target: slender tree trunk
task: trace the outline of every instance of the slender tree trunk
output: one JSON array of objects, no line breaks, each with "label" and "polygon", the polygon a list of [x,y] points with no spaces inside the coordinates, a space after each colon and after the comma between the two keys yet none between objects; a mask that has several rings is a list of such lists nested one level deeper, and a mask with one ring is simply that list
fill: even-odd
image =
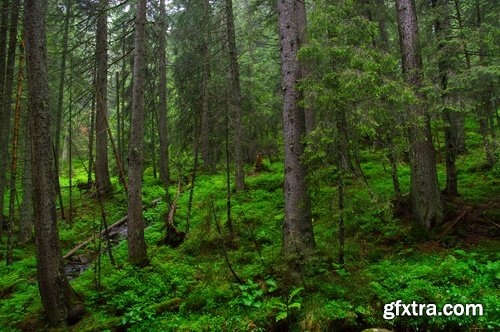
[{"label": "slender tree trunk", "polygon": [[107,64],[107,48],[108,44],[107,31],[107,20],[108,0],[99,0],[99,9],[97,21],[96,48],[97,65],[96,80],[96,96],[97,100],[96,123],[95,127],[96,131],[96,155],[95,166],[97,190],[101,193],[102,196],[106,196],[112,190],[111,186],[108,163],[108,141],[107,132],[108,128],[107,121]]},{"label": "slender tree trunk", "polygon": [[399,182],[397,166],[397,156],[391,134],[387,134],[387,139],[386,139],[388,147],[388,158],[390,163],[391,169],[391,174],[393,185],[396,201],[398,205],[401,202],[402,196]]},{"label": "slender tree trunk", "polygon": [[155,109],[153,108],[151,109],[150,120],[150,133],[151,139],[150,137],[151,153],[152,162],[153,178],[157,180],[157,172],[156,151],[156,131],[157,131],[155,127]]},{"label": "slender tree trunk", "polygon": [[231,87],[231,94],[229,100],[230,100],[231,112],[234,116],[234,127],[235,177],[236,190],[238,191],[245,190],[244,167],[244,142],[244,129],[242,123],[242,100],[237,53],[232,0],[225,0],[225,9],[226,15],[227,33],[229,52]]},{"label": "slender tree trunk", "polygon": [[170,177],[169,160],[168,120],[167,99],[167,87],[166,83],[167,79],[166,74],[166,64],[167,60],[166,55],[166,33],[167,27],[165,5],[165,0],[160,0],[160,15],[158,27],[159,31],[159,66],[158,64],[159,82],[158,90],[159,98],[159,121],[158,126],[159,130],[160,152],[160,178],[163,182],[168,194],[168,189]]},{"label": "slender tree trunk", "polygon": [[[4,99],[0,99],[0,101],[4,102],[0,111],[1,112],[5,113],[5,118],[10,120],[10,116],[12,107],[12,94],[13,90],[16,50],[18,43],[17,36],[19,13],[19,9],[20,5],[19,1],[13,1],[10,8],[11,14],[10,18],[9,41],[9,45],[7,58],[5,82]],[[0,187],[0,200],[2,201],[0,204],[0,227],[2,227],[3,209],[3,189]],[[5,134],[8,142],[10,134],[10,121],[7,121],[7,126]],[[2,153],[0,153],[0,158],[2,158]],[[2,119],[0,115],[0,122]],[[1,178],[4,175],[0,175]],[[0,129],[2,129],[1,124]],[[1,230],[0,235],[1,237]]]},{"label": "slender tree trunk", "polygon": [[129,179],[128,204],[128,258],[131,263],[141,266],[147,264],[147,260],[146,246],[144,236],[144,220],[142,212],[142,202],[141,198],[142,184],[142,166],[144,138],[144,83],[145,71],[145,36],[146,14],[146,0],[137,0],[137,6],[135,32],[135,47],[134,51],[132,111],[131,128],[131,132],[129,144],[129,165],[128,169]]},{"label": "slender tree trunk", "polygon": [[13,262],[14,221],[15,205],[15,199],[17,194],[16,189],[17,167],[18,144],[21,113],[21,102],[23,82],[24,45],[24,41],[21,41],[21,46],[18,69],[17,88],[14,122],[14,129],[12,141],[12,145],[10,181],[9,211],[9,223],[8,246],[6,258],[6,263],[10,266]]},{"label": "slender tree trunk", "polygon": [[[447,85],[449,69],[448,61],[449,55],[445,48],[445,43],[449,36],[448,0],[432,0],[432,7],[437,11],[435,14],[436,18],[434,24],[434,31],[436,36],[438,47],[438,66],[441,89],[441,97],[445,105],[448,97]],[[458,120],[461,114],[454,112],[445,106],[443,112],[445,123],[446,166],[446,186],[443,192],[450,196],[458,196],[458,190],[457,172],[455,163],[457,154],[457,149],[459,142],[459,128],[457,128]]]},{"label": "slender tree trunk", "polygon": [[42,303],[46,314],[52,325],[65,326],[72,296],[72,291],[65,273],[61,253],[58,236],[55,197],[54,172],[54,160],[53,160],[49,103],[49,92],[47,62],[47,53],[45,31],[45,14],[47,6],[47,0],[25,0],[25,24],[27,71],[29,116],[31,132],[32,150],[32,172],[35,221],[36,252],[37,262],[37,277]]},{"label": "slender tree trunk", "polygon": [[422,64],[419,41],[417,19],[414,0],[397,0],[396,4],[403,68],[406,83],[413,87],[419,99],[419,104],[410,106],[407,112],[407,122],[412,156],[411,161],[411,195],[412,215],[415,223],[429,229],[442,221],[443,214],[437,176],[434,146],[432,140],[429,115],[422,104],[423,100],[420,90],[423,77]]},{"label": "slender tree trunk", "polygon": [[126,77],[127,79],[126,68],[127,59],[126,52],[127,52],[126,47],[127,46],[126,41],[126,26],[124,25],[122,30],[123,35],[121,43],[122,51],[121,72],[121,87],[120,85],[121,93],[121,106],[122,114],[121,118],[122,122],[121,127],[122,132],[121,135],[122,143],[121,141],[120,160],[124,161],[123,162],[125,168],[126,167],[125,148],[125,141],[126,137],[125,130],[126,108],[125,110],[126,92]]},{"label": "slender tree trunk", "polygon": [[89,165],[88,170],[87,183],[90,184],[92,183],[92,175],[94,167],[94,153],[93,153],[95,125],[95,101],[96,99],[94,93],[92,96],[90,120],[89,145],[88,143],[88,163]]},{"label": "slender tree trunk", "polygon": [[349,136],[348,129],[348,124],[345,110],[339,109],[335,114],[336,125],[339,136],[338,148],[340,153],[338,155],[340,159],[340,163],[339,165],[343,171],[348,172],[359,175],[360,172],[357,171],[352,162],[351,149]]},{"label": "slender tree trunk", "polygon": [[193,199],[195,187],[196,175],[198,170],[199,152],[199,144],[196,144],[195,147],[194,155],[193,174],[192,172],[191,186],[189,194],[186,223],[186,229],[185,233],[188,234],[190,229],[190,222],[192,206]]},{"label": "slender tree trunk", "polygon": [[[227,220],[226,224],[230,232],[232,238],[234,234],[232,223],[231,210],[231,190],[230,167],[230,160],[229,153],[230,155],[229,144],[229,122],[228,105],[226,101],[225,114],[225,144],[226,166],[226,210]],[[226,100],[227,102],[227,97]]]},{"label": "slender tree trunk", "polygon": [[466,62],[467,69],[471,69],[471,63],[470,54],[467,47],[467,42],[466,44],[463,26],[463,21],[461,15],[460,5],[459,0],[454,0],[456,15],[460,35],[462,42],[463,49]]},{"label": "slender tree trunk", "polygon": [[[479,118],[480,132],[483,137],[483,141],[486,158],[487,163],[492,166],[497,162],[497,158],[495,155],[495,133],[489,125],[490,118],[492,114],[491,101],[492,98],[489,83],[486,83],[479,95],[480,101],[478,109],[476,110],[478,118]],[[479,0],[475,0],[477,26],[479,37],[479,65],[484,67],[485,63],[486,46],[483,40],[481,13]]]},{"label": "slender tree trunk", "polygon": [[18,244],[22,245],[26,243],[31,242],[33,235],[32,233],[34,220],[33,211],[33,189],[32,184],[31,149],[30,132],[28,122],[28,110],[24,116],[24,126],[23,167],[22,185],[23,197],[20,209],[20,216],[18,240]]},{"label": "slender tree trunk", "polygon": [[279,31],[281,43],[281,70],[283,97],[283,126],[285,161],[285,181],[284,185],[285,203],[285,218],[283,226],[283,249],[291,265],[292,277],[296,282],[299,278],[300,268],[304,259],[307,259],[315,245],[312,226],[310,200],[306,177],[306,170],[300,159],[304,150],[304,146],[301,140],[305,130],[304,112],[299,105],[299,94],[297,88],[297,82],[301,74],[300,64],[297,59],[299,32],[297,28],[297,0],[278,0]]},{"label": "slender tree trunk", "polygon": [[[301,0],[297,2],[297,27],[299,35],[299,48],[300,48],[307,44],[307,23],[306,2]],[[300,93],[302,94],[301,98],[304,98],[305,104],[304,112],[305,114],[305,132],[308,133],[315,129],[315,113],[313,108],[311,104],[311,99],[306,91],[305,93]],[[310,63],[303,63],[301,67],[301,78],[305,78],[309,75],[310,71]]]},{"label": "slender tree trunk", "polygon": [[338,182],[338,206],[339,210],[338,229],[339,251],[339,264],[343,265],[345,261],[344,257],[345,253],[344,246],[345,248],[345,228],[343,215],[344,213],[344,192],[343,171],[339,169]]},{"label": "slender tree trunk", "polygon": [[70,63],[70,67],[69,90],[68,123],[68,167],[69,189],[68,187],[69,195],[69,210],[68,214],[69,224],[72,225],[73,221],[73,199],[72,195],[73,183],[73,167],[72,162],[73,134],[73,130],[72,126],[73,116],[72,112],[73,102],[72,97],[73,99],[73,61],[71,58]]},{"label": "slender tree trunk", "polygon": [[[202,108],[201,129],[200,134],[201,154],[204,169],[212,169],[214,162],[210,156],[210,134],[211,128],[210,123],[210,102],[208,90],[208,86],[210,79],[210,72],[211,56],[208,44],[209,42],[210,31],[206,29],[203,41],[202,50],[204,63],[202,70]],[[203,0],[203,8],[205,21],[209,22],[210,12],[210,5],[209,0]]]},{"label": "slender tree trunk", "polygon": [[5,93],[4,95],[6,65],[7,49],[8,11],[9,13],[9,0],[3,0],[0,15],[0,146],[7,148],[0,149],[0,242],[2,238],[4,225],[4,197],[7,179],[6,174],[8,162],[8,147],[9,142],[11,117],[11,105],[6,105],[5,102]]},{"label": "slender tree trunk", "polygon": [[[59,159],[61,151],[60,146],[62,128],[63,116],[64,89],[65,83],[68,46],[69,31],[70,19],[72,14],[71,10],[72,0],[67,0],[65,4],[65,9],[64,32],[62,38],[62,53],[61,60],[59,77],[58,98],[57,108],[55,122],[56,120],[56,125],[54,129],[55,145],[55,153],[56,157],[57,169],[60,169],[60,164]],[[58,181],[59,181],[59,174],[55,174]]]},{"label": "slender tree trunk", "polygon": [[122,152],[123,149],[122,144],[122,114],[123,110],[121,109],[120,108],[121,104],[120,103],[120,75],[118,71],[115,74],[115,78],[116,106],[116,135],[117,147],[118,155],[120,160],[123,161],[123,157]]},{"label": "slender tree trunk", "polygon": [[61,218],[65,220],[64,208],[60,183],[59,179],[60,171],[60,156],[61,152],[60,145],[62,129],[63,115],[64,85],[65,87],[66,68],[68,45],[68,38],[71,13],[71,1],[69,0],[65,3],[66,11],[64,26],[64,31],[62,39],[62,55],[60,67],[59,87],[57,108],[55,116],[55,128],[53,128],[54,132],[53,136],[55,137],[53,145],[54,152],[55,172],[54,178],[55,176],[56,191],[59,199],[61,214]]}]

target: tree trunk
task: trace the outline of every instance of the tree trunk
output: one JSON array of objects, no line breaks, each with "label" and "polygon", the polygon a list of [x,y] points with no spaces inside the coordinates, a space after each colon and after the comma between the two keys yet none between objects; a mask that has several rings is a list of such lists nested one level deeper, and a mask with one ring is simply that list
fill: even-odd
[{"label": "tree trunk", "polygon": [[[307,42],[307,24],[306,1],[297,1],[297,27],[299,35],[299,49],[304,46]],[[312,109],[311,101],[306,91],[305,93],[301,93],[303,96],[305,103],[304,113],[305,115],[305,132],[308,133],[315,129],[315,113],[313,107]],[[308,76],[310,72],[310,63],[302,63],[301,70],[301,78],[304,78]]]},{"label": "tree trunk", "polygon": [[145,36],[146,14],[146,0],[137,0],[137,6],[135,32],[135,47],[134,52],[132,110],[131,128],[131,132],[129,144],[129,164],[128,168],[129,180],[128,203],[128,258],[131,263],[140,266],[147,264],[147,260],[146,246],[144,236],[144,220],[142,210],[142,202],[141,198],[142,184],[142,172],[144,136],[144,103],[145,57]]},{"label": "tree trunk", "polygon": [[158,126],[159,130],[160,152],[160,178],[163,182],[167,192],[170,178],[169,159],[168,120],[167,105],[166,64],[167,60],[166,55],[166,33],[167,27],[165,7],[165,0],[160,0],[160,15],[158,27],[159,31],[159,66],[158,64],[159,82],[158,90],[159,98],[159,121]]},{"label": "tree trunk", "polygon": [[73,60],[71,57],[70,66],[69,91],[68,124],[68,170],[69,186],[68,190],[69,198],[69,205],[68,220],[71,226],[73,222],[73,191],[72,193],[73,185],[73,167],[72,163],[73,151],[73,130],[72,126],[73,116],[73,109],[72,111],[73,103],[73,67]]},{"label": "tree trunk", "polygon": [[123,163],[122,154],[123,147],[122,146],[122,121],[123,111],[124,110],[120,109],[121,104],[120,97],[120,75],[118,71],[115,74],[115,82],[116,104],[116,130],[117,152],[117,156],[119,160]]},{"label": "tree trunk", "polygon": [[[434,32],[436,36],[438,47],[438,66],[442,99],[445,105],[448,95],[447,86],[449,69],[448,61],[449,55],[445,48],[445,43],[449,36],[449,31],[448,0],[432,0],[432,6],[437,12],[435,13]],[[457,174],[455,162],[458,150],[459,138],[459,134],[460,130],[457,126],[459,122],[460,113],[454,112],[445,106],[443,110],[443,114],[445,122],[446,167],[446,186],[443,192],[452,197],[458,195],[458,189]]]},{"label": "tree trunk", "polygon": [[[61,149],[60,151],[61,131],[62,133],[63,112],[64,90],[66,74],[66,68],[68,47],[69,27],[71,15],[72,15],[71,10],[72,0],[67,0],[65,4],[65,11],[66,9],[64,24],[64,32],[62,38],[62,55],[61,60],[59,77],[58,98],[57,108],[55,122],[56,120],[56,125],[54,129],[55,145],[55,153],[56,157],[55,160],[57,164],[57,169],[60,170],[60,164],[59,160]],[[59,180],[59,174],[56,174],[56,179]]]},{"label": "tree trunk", "polygon": [[37,277],[42,303],[46,314],[52,325],[65,326],[70,306],[72,292],[64,270],[58,236],[55,197],[54,172],[54,160],[53,160],[49,103],[49,93],[45,28],[45,14],[47,6],[47,0],[25,0],[25,25],[28,91],[29,119],[31,132],[32,150],[32,174],[35,221],[36,252],[37,262]]},{"label": "tree trunk", "polygon": [[[11,13],[10,20],[9,41],[9,45],[7,58],[6,71],[5,83],[3,111],[1,109],[0,112],[5,112],[5,117],[10,120],[10,116],[12,107],[12,96],[14,81],[14,77],[16,50],[18,43],[17,36],[19,12],[19,8],[20,4],[19,1],[13,1],[10,9]],[[3,190],[0,188],[0,200],[2,200],[0,204],[0,228],[2,225],[1,218],[3,217]],[[7,121],[8,126],[5,134],[8,142],[10,134],[10,121]],[[13,230],[9,230],[10,233]],[[1,159],[1,152],[0,157]]]},{"label": "tree trunk", "polygon": [[23,82],[24,45],[24,41],[21,41],[21,47],[18,68],[17,89],[14,122],[14,129],[12,141],[12,147],[10,177],[9,213],[9,222],[8,245],[6,263],[9,265],[13,263],[13,245],[14,235],[13,237],[14,227],[15,199],[17,194],[16,189],[17,168],[19,133],[21,113],[21,102]]},{"label": "tree trunk", "polygon": [[96,128],[96,153],[95,168],[97,189],[104,197],[112,190],[111,186],[108,163],[107,112],[108,112],[107,105],[107,48],[108,44],[107,35],[107,20],[108,0],[99,0],[99,9],[97,21],[96,46],[97,67],[96,78],[96,96],[97,100],[96,121],[95,130]]},{"label": "tree trunk", "polygon": [[[210,123],[210,107],[208,90],[208,86],[210,78],[210,71],[211,57],[208,45],[209,41],[210,32],[208,29],[205,33],[202,48],[204,64],[203,63],[202,74],[202,111],[200,135],[201,155],[203,162],[203,169],[213,169],[214,160],[210,156],[210,134],[211,128]],[[208,22],[210,15],[210,4],[208,0],[203,0],[203,6],[205,21]]]},{"label": "tree trunk", "polygon": [[307,258],[315,246],[311,216],[310,198],[306,178],[306,170],[300,159],[304,150],[304,146],[301,140],[305,130],[304,112],[299,105],[299,93],[297,89],[297,83],[301,74],[301,69],[297,57],[299,42],[299,32],[297,28],[297,0],[278,0],[279,31],[281,42],[281,70],[283,97],[283,126],[285,161],[285,181],[284,185],[285,203],[285,218],[283,226],[283,249],[291,265],[293,279],[297,280],[303,260]]},{"label": "tree trunk", "polygon": [[429,115],[422,104],[422,95],[420,91],[423,75],[419,41],[417,20],[414,0],[397,0],[396,3],[403,69],[406,83],[413,87],[419,100],[419,104],[409,106],[407,114],[407,122],[412,156],[411,161],[411,193],[412,216],[415,223],[429,229],[442,221],[442,207],[437,176],[434,147],[432,141]]},{"label": "tree trunk", "polygon": [[392,138],[390,133],[388,133],[386,138],[388,150],[388,157],[391,168],[391,174],[393,185],[396,200],[396,204],[400,205],[399,204],[401,201],[402,196],[400,186],[398,175],[397,164],[397,156]]},{"label": "tree trunk", "polygon": [[3,213],[4,207],[4,197],[6,185],[6,175],[8,161],[8,146],[10,133],[11,105],[5,105],[5,99],[4,88],[6,67],[7,45],[8,15],[9,9],[9,0],[3,0],[0,16],[0,146],[7,148],[0,149],[0,242],[2,237],[4,225],[4,217]]},{"label": "tree trunk", "polygon": [[93,153],[95,125],[95,101],[96,99],[94,93],[91,98],[92,98],[90,114],[90,129],[89,133],[88,154],[88,165],[89,163],[88,169],[87,184],[91,184],[92,182],[92,174],[94,167],[94,153]]},{"label": "tree trunk", "polygon": [[[482,90],[479,94],[480,101],[479,106],[476,111],[479,119],[480,132],[483,137],[483,142],[486,155],[486,160],[488,165],[492,166],[497,162],[497,158],[495,154],[495,132],[492,126],[489,125],[493,110],[491,106],[492,92],[490,88],[490,82],[486,82],[483,86]],[[483,33],[481,27],[482,22],[481,18],[480,1],[476,0],[475,3],[477,26],[479,37],[479,66],[485,66],[485,62],[486,46],[483,40]]]},{"label": "tree trunk", "polygon": [[225,5],[227,29],[227,34],[229,51],[230,71],[231,83],[230,108],[231,112],[234,116],[234,127],[235,177],[236,190],[238,191],[245,190],[244,167],[244,145],[244,129],[242,123],[242,99],[239,72],[239,67],[237,57],[237,52],[235,35],[235,31],[232,0],[226,0]]},{"label": "tree trunk", "polygon": [[25,113],[24,120],[25,123],[23,127],[25,128],[23,154],[23,171],[22,184],[23,198],[20,209],[20,216],[18,240],[18,244],[22,245],[31,241],[32,239],[32,232],[34,219],[33,212],[33,191],[31,175],[32,170],[31,165],[31,149],[30,132],[27,118],[28,112]]}]

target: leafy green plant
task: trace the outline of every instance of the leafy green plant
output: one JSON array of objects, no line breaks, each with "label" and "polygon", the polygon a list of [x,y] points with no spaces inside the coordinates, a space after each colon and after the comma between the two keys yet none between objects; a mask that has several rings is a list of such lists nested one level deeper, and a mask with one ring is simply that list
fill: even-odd
[{"label": "leafy green plant", "polygon": [[276,316],[276,322],[283,320],[288,320],[291,315],[296,311],[301,309],[301,298],[296,298],[300,292],[304,290],[303,286],[298,288],[294,288],[290,293],[288,297],[285,302],[280,302],[275,305],[276,308],[280,310]]},{"label": "leafy green plant", "polygon": [[235,304],[242,304],[247,307],[251,307],[260,308],[262,305],[262,296],[264,295],[264,291],[261,289],[259,284],[254,282],[253,280],[249,279],[246,284],[240,285],[238,286],[241,291],[241,295],[230,303]]}]

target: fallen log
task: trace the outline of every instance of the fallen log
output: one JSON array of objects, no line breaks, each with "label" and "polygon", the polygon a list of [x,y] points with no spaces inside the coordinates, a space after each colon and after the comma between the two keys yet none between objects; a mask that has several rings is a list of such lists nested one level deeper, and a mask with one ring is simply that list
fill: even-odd
[{"label": "fallen log", "polygon": [[[68,259],[75,254],[78,250],[83,248],[89,244],[93,239],[97,237],[101,237],[111,230],[112,229],[118,226],[119,226],[127,221],[127,216],[125,216],[97,234],[88,238],[84,241],[77,245],[67,253],[63,257],[64,260]],[[160,202],[161,202],[161,199],[154,199],[149,206],[145,206],[144,209],[148,208],[153,207]]]}]

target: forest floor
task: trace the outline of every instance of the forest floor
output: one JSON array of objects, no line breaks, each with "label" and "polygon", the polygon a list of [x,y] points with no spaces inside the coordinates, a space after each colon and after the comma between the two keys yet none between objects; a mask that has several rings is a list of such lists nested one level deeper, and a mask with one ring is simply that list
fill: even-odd
[{"label": "forest floor", "polygon": [[[316,257],[304,271],[304,289],[287,287],[280,249],[283,217],[283,162],[265,162],[268,172],[256,173],[250,166],[247,170],[248,191],[232,193],[232,217],[235,235],[232,239],[220,235],[217,224],[226,225],[226,198],[224,169],[215,174],[202,174],[196,178],[190,229],[184,241],[176,248],[164,244],[166,205],[163,201],[146,209],[144,215],[147,223],[146,236],[150,266],[140,269],[127,264],[127,247],[123,226],[113,238],[112,253],[117,265],[112,266],[105,248],[106,241],[96,238],[70,258],[89,268],[73,272],[72,286],[85,302],[86,314],[71,330],[80,331],[128,330],[133,331],[251,331],[289,330],[296,331],[357,331],[371,327],[382,327],[398,331],[498,329],[500,325],[499,287],[500,283],[500,185],[500,165],[484,169],[482,150],[473,146],[458,162],[460,198],[445,202],[446,222],[429,235],[415,233],[405,215],[394,216],[392,201],[393,192],[389,168],[381,152],[371,150],[362,154],[361,164],[369,187],[354,177],[345,180],[346,205],[344,215],[346,227],[345,265],[336,264],[339,251],[337,233],[336,182],[334,178],[311,179],[313,219],[317,250]],[[0,331],[27,331],[46,330],[37,286],[34,248],[32,244],[14,250],[15,263],[11,266],[0,265]],[[75,193],[74,198],[73,224],[60,220],[59,229],[63,254],[102,229],[99,206],[88,192]],[[405,317],[385,321],[382,316],[384,304],[398,300],[407,303],[482,303],[485,315],[478,317]],[[115,178],[115,194],[103,204],[109,225],[126,215],[126,198]],[[148,168],[144,177],[143,202],[148,204],[165,195],[161,184]],[[179,197],[175,225],[181,231],[185,230],[190,183],[185,183]],[[400,164],[399,176],[403,192],[409,192],[409,165]],[[243,282],[239,284],[225,261],[225,251],[231,267]],[[438,164],[440,183],[444,183],[444,165]],[[175,197],[176,185],[172,185],[171,195]],[[5,252],[5,240],[0,249]]]}]

